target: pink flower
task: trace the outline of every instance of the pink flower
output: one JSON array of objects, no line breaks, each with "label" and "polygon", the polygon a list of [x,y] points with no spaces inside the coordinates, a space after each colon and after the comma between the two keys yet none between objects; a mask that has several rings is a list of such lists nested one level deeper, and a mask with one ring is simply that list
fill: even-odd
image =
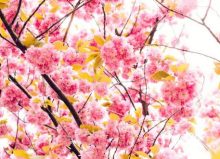
[{"label": "pink flower", "polygon": [[9,86],[4,89],[3,89],[0,100],[2,105],[2,106],[6,107],[9,111],[15,112],[19,110],[21,108],[29,105],[29,98],[18,88],[14,85],[13,84]]},{"label": "pink flower", "polygon": [[51,73],[52,71],[56,70],[59,60],[59,56],[57,52],[52,45],[48,44],[46,44],[41,48],[35,47],[33,46],[28,49],[25,55],[26,58],[31,64],[39,69],[40,73],[45,74]]},{"label": "pink flower", "polygon": [[9,134],[9,130],[6,124],[0,124],[0,136],[3,136],[7,134],[8,132]]},{"label": "pink flower", "polygon": [[69,49],[64,53],[63,58],[64,62],[68,65],[79,64],[79,65],[83,65],[83,64],[85,60],[85,54],[82,54],[76,53],[74,49]]},{"label": "pink flower", "polygon": [[107,66],[109,68],[112,70],[118,70],[121,65],[122,68],[126,67],[127,68],[131,68],[134,63],[136,62],[134,53],[133,48],[127,41],[127,39],[120,37],[114,37],[112,40],[104,44],[104,45],[101,49],[101,55],[104,61],[104,62]]},{"label": "pink flower", "polygon": [[113,103],[111,105],[109,109],[109,111],[118,115],[122,117],[130,110],[130,103],[127,101],[122,100],[121,98],[115,97],[113,99]]}]

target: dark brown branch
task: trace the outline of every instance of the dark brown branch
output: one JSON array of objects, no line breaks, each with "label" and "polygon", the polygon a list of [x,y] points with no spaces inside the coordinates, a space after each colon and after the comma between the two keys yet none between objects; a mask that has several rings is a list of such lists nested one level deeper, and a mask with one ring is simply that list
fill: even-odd
[{"label": "dark brown branch", "polygon": [[144,48],[146,44],[151,44],[153,40],[153,38],[157,29],[158,25],[166,16],[165,14],[161,19],[158,19],[157,17],[155,24],[150,33],[145,40],[143,45],[140,49],[140,53],[141,55],[142,51]]},{"label": "dark brown branch", "polygon": [[50,86],[57,94],[61,100],[65,103],[68,108],[70,112],[74,118],[78,126],[79,126],[79,128],[82,123],[78,115],[78,114],[70,102],[60,89],[58,87],[55,83],[48,75],[44,74],[42,74],[42,76],[47,82]]},{"label": "dark brown branch", "polygon": [[30,94],[28,93],[26,89],[19,84],[15,78],[10,75],[9,74],[9,79],[21,90],[30,100],[32,98]]},{"label": "dark brown branch", "polygon": [[27,24],[34,15],[39,9],[43,4],[45,1],[46,0],[43,0],[37,7],[34,11],[28,18],[23,25],[19,33],[18,37],[19,39],[21,35]]},{"label": "dark brown branch", "polygon": [[47,108],[43,107],[40,108],[47,113],[54,125],[56,128],[58,125],[58,123],[56,119],[52,113],[49,109],[47,106]]},{"label": "dark brown branch", "polygon": [[10,26],[6,20],[5,16],[4,15],[0,9],[0,18],[5,26],[11,37],[19,49],[24,53],[26,51],[26,47],[23,45],[22,44],[18,39],[17,37]]},{"label": "dark brown branch", "polygon": [[105,4],[102,4],[103,18],[103,36],[105,40],[106,38],[106,15],[105,8]]},{"label": "dark brown branch", "polygon": [[70,151],[74,153],[75,155],[76,153],[77,158],[80,159],[81,159],[81,156],[79,152],[76,148],[72,142],[71,145],[69,147]]},{"label": "dark brown branch", "polygon": [[6,38],[4,37],[0,34],[0,37],[4,40],[11,44],[12,45],[16,47],[16,45],[12,42]]},{"label": "dark brown branch", "polygon": [[12,27],[20,11],[22,3],[22,0],[19,0],[18,7],[15,15],[11,23],[10,24],[11,28]]}]

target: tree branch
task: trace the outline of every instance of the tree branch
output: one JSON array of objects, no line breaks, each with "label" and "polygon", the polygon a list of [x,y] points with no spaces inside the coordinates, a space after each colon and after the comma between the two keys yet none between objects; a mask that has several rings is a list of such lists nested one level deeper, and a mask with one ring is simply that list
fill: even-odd
[{"label": "tree branch", "polygon": [[18,7],[15,15],[11,23],[10,24],[11,28],[12,27],[20,11],[21,6],[22,4],[22,0],[19,0]]}]

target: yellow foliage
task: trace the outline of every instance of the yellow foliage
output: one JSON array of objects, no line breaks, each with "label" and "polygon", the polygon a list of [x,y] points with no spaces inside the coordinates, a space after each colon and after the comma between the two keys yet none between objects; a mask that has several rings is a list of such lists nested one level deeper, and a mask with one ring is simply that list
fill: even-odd
[{"label": "yellow foliage", "polygon": [[167,72],[163,71],[158,71],[156,72],[152,75],[151,76],[152,79],[157,81],[170,80],[174,80],[174,77],[168,74]]},{"label": "yellow foliage", "polygon": [[180,72],[184,72],[188,69],[189,65],[190,64],[181,64],[177,66],[174,65],[170,66],[170,68],[173,72],[177,73],[178,72],[182,73]]},{"label": "yellow foliage", "polygon": [[13,152],[14,156],[18,157],[22,157],[24,159],[30,159],[30,155],[24,150],[18,149],[14,149]]},{"label": "yellow foliage", "polygon": [[124,121],[127,122],[128,122],[132,124],[136,124],[137,123],[137,119],[130,115],[127,115],[124,117]]},{"label": "yellow foliage", "polygon": [[141,159],[141,158],[132,154],[130,157],[128,154],[123,154],[119,157],[122,159]]},{"label": "yellow foliage", "polygon": [[158,154],[159,150],[160,150],[160,146],[159,145],[155,145],[150,148],[151,152],[155,155]]},{"label": "yellow foliage", "polygon": [[110,107],[111,106],[111,102],[106,102],[101,105],[105,107]]},{"label": "yellow foliage", "polygon": [[82,129],[85,129],[89,131],[91,133],[101,130],[101,128],[97,126],[88,124],[83,124],[79,127]]},{"label": "yellow foliage", "polygon": [[51,100],[47,99],[44,101],[44,105],[46,106],[50,106],[53,107],[53,102],[52,104]]},{"label": "yellow foliage", "polygon": [[0,120],[0,126],[2,124],[6,124],[7,122],[7,120],[5,118],[4,120]]},{"label": "yellow foliage", "polygon": [[99,68],[102,64],[103,62],[101,57],[99,56],[97,56],[93,65],[94,72],[96,73],[97,68]]},{"label": "yellow foliage", "polygon": [[9,35],[6,31],[6,30],[1,27],[0,28],[0,33],[4,38],[8,38],[9,36]]},{"label": "yellow foliage", "polygon": [[20,17],[23,22],[27,20],[28,18],[27,14],[23,11],[20,12]]},{"label": "yellow foliage", "polygon": [[111,10],[111,3],[106,3],[104,7],[105,12],[108,14]]},{"label": "yellow foliage", "polygon": [[149,155],[142,151],[136,151],[135,153],[140,156],[147,158],[145,159],[150,159]]},{"label": "yellow foliage", "polygon": [[3,9],[8,7],[8,4],[9,0],[0,0],[0,9]]},{"label": "yellow foliage", "polygon": [[171,126],[175,124],[175,120],[174,120],[171,118],[170,118],[167,123],[168,126]]},{"label": "yellow foliage", "polygon": [[98,57],[99,52],[94,52],[96,53],[92,53],[87,57],[86,62],[87,63],[95,59],[96,59],[97,55]]},{"label": "yellow foliage", "polygon": [[64,51],[68,49],[68,45],[67,47],[62,41],[55,41],[53,44],[56,50],[60,51]]},{"label": "yellow foliage", "polygon": [[56,120],[59,122],[67,122],[71,123],[72,121],[72,119],[67,117],[63,117],[65,116],[61,117],[56,117]]},{"label": "yellow foliage", "polygon": [[50,12],[54,13],[58,11],[60,8],[59,4],[58,4],[57,0],[53,0],[51,3],[51,7],[52,7],[50,11]]},{"label": "yellow foliage", "polygon": [[109,117],[110,119],[116,121],[118,121],[120,118],[117,114],[111,113],[110,112]]},{"label": "yellow foliage", "polygon": [[94,35],[94,38],[95,42],[101,46],[103,46],[105,42],[104,38],[101,36],[96,35],[95,37]]},{"label": "yellow foliage", "polygon": [[215,73],[219,75],[220,75],[220,63],[215,63]]},{"label": "yellow foliage", "polygon": [[29,32],[28,31],[24,37],[23,41],[22,42],[26,47],[30,47],[31,45],[38,46],[39,44],[36,38]]},{"label": "yellow foliage", "polygon": [[81,71],[82,70],[84,66],[79,64],[74,64],[73,66],[72,64],[72,69],[76,71]]},{"label": "yellow foliage", "polygon": [[220,159],[220,150],[216,152],[212,151],[211,154],[211,159]]},{"label": "yellow foliage", "polygon": [[142,115],[142,108],[140,107],[136,109],[135,114],[137,118],[140,118]]},{"label": "yellow foliage", "polygon": [[81,72],[79,73],[78,74],[79,78],[84,79],[90,82],[93,82],[94,81],[92,76],[85,72]]},{"label": "yellow foliage", "polygon": [[174,56],[170,55],[166,55],[164,59],[165,60],[176,61],[176,58]]}]

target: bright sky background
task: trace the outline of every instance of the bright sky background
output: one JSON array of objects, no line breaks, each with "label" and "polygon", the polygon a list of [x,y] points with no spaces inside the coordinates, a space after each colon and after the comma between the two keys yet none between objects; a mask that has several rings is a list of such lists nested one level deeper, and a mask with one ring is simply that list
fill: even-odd
[{"label": "bright sky background", "polygon": [[[181,29],[184,25],[184,31],[188,33],[188,37],[185,41],[186,46],[187,46],[193,51],[197,51],[216,58],[220,59],[220,45],[216,41],[205,28],[189,20],[182,20],[181,18],[181,23],[173,28],[168,26],[161,28],[159,26],[160,32],[166,32],[172,37],[174,35],[178,36]],[[189,159],[210,159],[209,153],[203,146],[199,140],[194,136],[189,134],[182,138],[179,144],[185,144],[184,149]],[[214,74],[214,69],[213,60],[197,55],[189,54],[187,53],[185,57],[187,62],[189,62],[191,66],[196,67],[194,68],[198,67],[204,74],[208,76]],[[211,9],[207,18],[207,22],[210,27],[215,30],[215,32],[220,34],[220,0],[212,0],[212,5]],[[199,20],[203,17],[206,8],[208,4],[209,0],[198,0],[198,9],[194,12],[193,17]],[[209,95],[209,89],[218,87],[219,80],[215,75],[211,83],[209,78],[205,80],[203,95]],[[199,123],[197,131],[199,137],[201,133],[200,129],[202,128],[202,123]],[[84,26],[88,27],[89,26],[77,21],[79,27]],[[179,54],[176,50],[167,49],[168,52],[175,53]],[[156,7],[155,6],[155,2],[152,0],[142,0],[145,1],[152,1],[152,6]],[[73,33],[75,28],[74,27],[72,31]],[[97,24],[91,24],[91,26],[95,25]],[[128,6],[128,10],[131,8]]]}]

